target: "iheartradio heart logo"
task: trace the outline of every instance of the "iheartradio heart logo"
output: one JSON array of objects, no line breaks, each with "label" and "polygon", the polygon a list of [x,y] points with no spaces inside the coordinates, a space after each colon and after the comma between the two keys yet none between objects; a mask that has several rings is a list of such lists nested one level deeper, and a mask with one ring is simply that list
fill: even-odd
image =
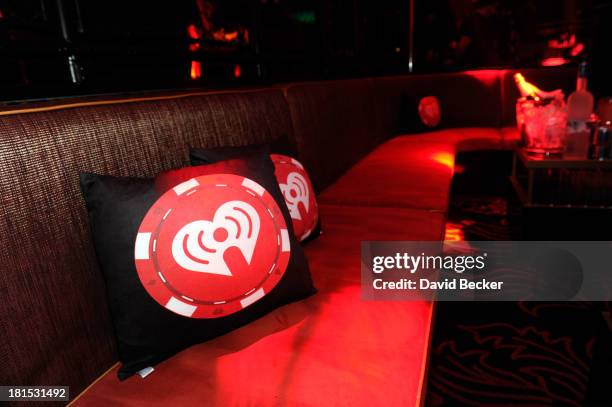
[{"label": "iheartradio heart logo", "polygon": [[250,264],[259,232],[260,226],[260,220],[256,210],[249,204],[239,201],[230,201],[220,206],[215,213],[213,221],[199,220],[189,223],[180,229],[173,239],[172,246],[172,253],[175,260],[181,267],[190,271],[232,276],[231,272],[223,257],[226,250],[231,247],[237,247],[244,257],[246,262]]},{"label": "iheartradio heart logo", "polygon": [[291,245],[283,214],[272,196],[260,185],[250,179],[229,174],[216,174],[197,177],[178,185],[164,193],[151,207],[142,221],[136,238],[134,252],[136,269],[142,285],[151,297],[166,309],[183,316],[194,318],[214,318],[237,312],[262,298],[273,289],[283,276],[289,261]]},{"label": "iheartradio heart logo", "polygon": [[309,210],[309,202],[310,200],[308,184],[305,178],[300,174],[296,172],[290,172],[287,176],[286,183],[278,183],[283,194],[292,219],[297,219],[301,221],[302,217],[300,213],[299,204],[302,204],[307,213]]},{"label": "iheartradio heart logo", "polygon": [[275,175],[284,198],[291,217],[295,234],[298,239],[303,240],[309,236],[315,228],[318,222],[318,210],[313,188],[307,173],[301,163],[294,159],[283,155],[273,154],[270,156],[275,166]]}]

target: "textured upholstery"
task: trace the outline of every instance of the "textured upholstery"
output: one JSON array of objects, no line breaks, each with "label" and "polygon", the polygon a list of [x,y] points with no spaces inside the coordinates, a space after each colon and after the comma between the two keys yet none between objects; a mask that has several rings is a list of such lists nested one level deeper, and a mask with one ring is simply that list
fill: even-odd
[{"label": "textured upholstery", "polygon": [[375,91],[369,79],[298,84],[290,85],[284,89],[290,109],[294,130],[295,138],[301,161],[310,173],[315,189],[320,190],[328,185],[364,155],[389,135],[383,131],[382,123],[375,113],[373,102]]},{"label": "textured upholstery", "polygon": [[326,232],[305,248],[319,293],[309,299],[283,307],[257,321],[215,340],[189,349],[156,367],[156,371],[145,379],[135,376],[120,384],[114,370],[108,373],[76,402],[76,406],[122,405],[139,406],[195,405],[294,406],[339,406],[418,405],[424,378],[423,364],[427,354],[432,304],[423,302],[366,302],[360,300],[360,240],[440,240],[444,222],[443,215],[415,210],[321,205],[320,209]]},{"label": "textured upholstery", "polygon": [[[433,93],[442,100],[443,126],[499,126],[514,119],[510,71],[482,71],[464,73],[294,84],[273,89],[160,98],[156,100],[74,107],[4,116],[0,111],[0,330],[0,384],[69,384],[73,397],[117,360],[101,275],[96,265],[77,177],[79,170],[126,176],[152,176],[159,171],[188,164],[188,148],[254,144],[285,137],[294,143],[321,194],[322,236],[309,244],[306,250],[321,295],[278,310],[257,322],[217,340],[192,348],[163,364],[146,382],[135,378],[119,386],[112,371],[82,397],[81,403],[95,405],[140,401],[168,405],[170,395],[174,402],[193,401],[187,396],[202,397],[203,402],[248,405],[318,403],[332,396],[338,405],[349,404],[355,391],[374,406],[388,393],[400,404],[415,404],[422,381],[432,306],[422,303],[362,303],[358,296],[358,240],[412,239],[433,240],[441,238],[456,151],[502,148],[517,137],[515,132],[481,128],[446,129],[421,135],[401,136],[383,144],[398,133],[401,94],[420,96]],[[527,71],[525,76],[544,88],[556,87],[557,78],[548,82]],[[569,84],[568,71],[551,74]],[[272,362],[265,356],[273,349]]]},{"label": "textured upholstery", "polygon": [[371,149],[397,133],[402,113],[401,102],[403,97],[420,98],[427,95],[435,95],[440,99],[443,119],[441,125],[445,127],[468,126],[499,126],[501,121],[500,90],[501,71],[476,71],[461,74],[421,75],[295,84],[284,87],[294,126],[296,142],[301,159],[311,173],[315,188],[320,191],[328,186]]},{"label": "textured upholstery", "polygon": [[0,384],[55,384],[70,385],[72,394],[77,393],[116,361],[115,348],[101,275],[97,267],[89,235],[85,211],[78,185],[78,171],[87,171],[126,176],[152,176],[159,171],[188,164],[188,146],[236,145],[265,142],[291,133],[291,124],[282,93],[275,90],[235,94],[220,94],[104,106],[84,107],[0,117],[0,237],[0,296],[2,303],[0,310]]},{"label": "textured upholstery", "polygon": [[[293,84],[283,87],[291,114],[297,147],[302,160],[311,173],[317,191],[321,191],[335,181],[365,154],[383,141],[397,134],[402,120],[402,98],[410,98],[417,100],[430,94],[440,99],[442,118],[440,129],[453,129],[459,127],[496,128],[513,125],[515,104],[518,94],[513,78],[514,71],[504,70],[478,70],[458,73],[381,77],[377,78]],[[574,70],[570,68],[521,69],[528,79],[544,89],[564,88],[567,95],[574,85]],[[468,149],[483,146],[480,142],[470,147],[474,137],[468,137],[467,141],[458,144],[459,151],[464,147]],[[490,144],[487,148],[501,148]]]},{"label": "textured upholstery", "polygon": [[461,73],[389,77],[374,79],[374,85],[377,90],[377,102],[380,106],[380,111],[387,126],[398,128],[402,97],[407,97],[416,100],[429,95],[435,96],[440,100],[441,120],[440,127],[444,128],[463,127],[498,127],[501,121],[500,100],[500,71],[483,70]]}]

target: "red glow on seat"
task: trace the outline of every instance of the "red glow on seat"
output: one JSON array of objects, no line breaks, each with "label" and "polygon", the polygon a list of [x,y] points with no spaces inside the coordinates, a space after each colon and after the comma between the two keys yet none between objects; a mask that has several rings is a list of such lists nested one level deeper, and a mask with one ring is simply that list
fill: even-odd
[{"label": "red glow on seat", "polygon": [[234,71],[233,73],[235,78],[240,78],[241,76],[241,66],[238,64],[237,63],[234,67]]},{"label": "red glow on seat", "polygon": [[454,155],[448,152],[436,152],[431,154],[430,158],[434,161],[445,166],[451,170],[452,172],[454,169]]},{"label": "red glow on seat", "polygon": [[[358,286],[349,286],[327,294],[326,306],[312,309],[307,318],[292,324],[277,333],[265,336],[238,352],[228,352],[207,363],[216,366],[207,382],[215,384],[213,390],[208,392],[219,404],[252,406],[299,405],[325,406],[329,404],[332,394],[337,405],[419,405],[422,379],[406,380],[396,374],[389,377],[377,372],[392,371],[424,372],[424,358],[414,357],[405,350],[395,350],[392,357],[389,351],[371,351],[373,345],[384,339],[386,346],[389,341],[399,345],[402,340],[424,353],[428,350],[422,348],[423,327],[422,316],[410,309],[399,307],[400,302],[360,302],[357,313],[355,301],[359,302],[360,291]],[[372,384],[372,376],[382,378],[374,383],[385,383],[384,394],[380,393],[379,386],[364,386],[364,382]],[[383,319],[383,315],[394,320],[403,317],[401,325]],[[415,303],[421,309],[430,306],[423,303]],[[356,366],[368,366],[363,369],[349,369]],[[338,388],[344,390],[338,394]]]},{"label": "red glow on seat", "polygon": [[201,78],[201,63],[198,61],[192,61],[191,64],[190,76],[192,80],[196,80]]}]

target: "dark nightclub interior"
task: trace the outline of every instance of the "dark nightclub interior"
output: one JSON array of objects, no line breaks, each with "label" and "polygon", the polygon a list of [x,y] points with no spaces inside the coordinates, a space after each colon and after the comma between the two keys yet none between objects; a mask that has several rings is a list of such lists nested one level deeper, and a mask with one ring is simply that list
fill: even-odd
[{"label": "dark nightclub interior", "polygon": [[[4,0],[0,6],[0,30],[3,62],[1,74],[2,100],[12,100],[161,89],[239,86],[243,85],[415,73],[462,71],[468,69],[530,67],[571,65],[586,59],[593,60],[594,80],[605,81],[606,68],[594,62],[604,60],[609,49],[608,20],[611,6],[607,0],[524,0],[518,1],[486,0],[395,0],[373,1],[345,0],[236,0],[218,1],[202,0],[167,2],[121,1],[89,2],[74,0]],[[592,89],[600,92],[601,85]]]},{"label": "dark nightclub interior", "polygon": [[143,406],[612,406],[612,208],[612,0],[182,0],[168,1],[0,0],[0,405]]}]

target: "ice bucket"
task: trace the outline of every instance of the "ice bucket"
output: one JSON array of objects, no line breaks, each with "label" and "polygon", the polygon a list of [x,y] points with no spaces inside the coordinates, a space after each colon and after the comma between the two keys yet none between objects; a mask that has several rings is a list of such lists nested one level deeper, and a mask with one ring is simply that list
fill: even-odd
[{"label": "ice bucket", "polygon": [[520,131],[524,145],[527,151],[531,153],[548,154],[559,154],[563,152],[565,148],[567,132],[567,122],[568,118],[566,105],[562,98],[557,98],[545,100],[526,98],[519,98],[516,107],[517,124]]}]

